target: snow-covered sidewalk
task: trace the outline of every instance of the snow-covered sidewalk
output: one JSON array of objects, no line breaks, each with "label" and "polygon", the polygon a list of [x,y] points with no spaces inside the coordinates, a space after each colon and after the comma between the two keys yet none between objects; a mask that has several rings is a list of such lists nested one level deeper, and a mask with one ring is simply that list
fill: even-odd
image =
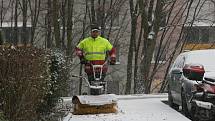
[{"label": "snow-covered sidewalk", "polygon": [[166,95],[141,95],[135,96],[129,95],[131,96],[118,96],[119,102],[118,100],[119,112],[116,114],[108,114],[88,115],[72,115],[71,113],[64,118],[63,121],[190,121],[189,119],[185,117],[181,114],[162,102],[163,101],[167,101]]}]

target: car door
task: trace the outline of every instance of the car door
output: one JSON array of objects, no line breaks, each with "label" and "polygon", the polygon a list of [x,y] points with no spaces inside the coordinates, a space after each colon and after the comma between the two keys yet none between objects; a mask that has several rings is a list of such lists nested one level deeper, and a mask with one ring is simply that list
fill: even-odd
[{"label": "car door", "polygon": [[182,74],[182,70],[185,59],[183,55],[179,55],[176,60],[172,69],[171,70],[171,77],[172,95],[173,97],[176,102],[180,102],[181,98],[181,87],[182,83],[181,80]]},{"label": "car door", "polygon": [[183,54],[180,58],[180,60],[179,60],[175,74],[175,80],[174,80],[177,86],[175,87],[176,95],[176,99],[180,104],[181,100],[181,94],[182,84],[184,79],[182,78],[184,78],[183,73],[183,69],[185,62],[185,57]]},{"label": "car door", "polygon": [[173,99],[174,101],[176,98],[176,90],[175,89],[177,85],[176,86],[175,77],[175,71],[177,67],[179,59],[179,57],[177,57],[172,66],[170,70],[168,79],[169,85],[169,89],[171,92]]}]

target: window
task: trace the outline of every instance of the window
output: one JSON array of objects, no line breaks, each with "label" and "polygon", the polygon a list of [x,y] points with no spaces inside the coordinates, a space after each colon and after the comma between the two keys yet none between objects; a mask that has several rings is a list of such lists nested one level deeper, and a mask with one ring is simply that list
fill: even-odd
[{"label": "window", "polygon": [[209,28],[202,28],[200,31],[200,41],[204,43],[208,43],[209,41]]},{"label": "window", "polygon": [[186,41],[191,44],[192,43],[194,44],[203,43],[201,44],[205,43],[214,42],[215,40],[214,31],[213,27],[205,26],[197,26],[193,27],[186,27],[184,33],[185,33],[185,37],[184,35]]},{"label": "window", "polygon": [[179,55],[174,62],[173,68],[183,68],[185,62],[185,58],[184,55]]},{"label": "window", "polygon": [[195,27],[191,27],[190,29],[189,27],[187,28],[185,34],[186,32],[185,36],[185,40],[186,39],[188,43],[194,43],[199,42],[199,29]]},{"label": "window", "polygon": [[[5,41],[10,43],[11,42],[15,39],[14,31],[15,33],[15,31],[13,27],[3,27],[2,30],[4,34],[4,37]],[[19,30],[17,30],[18,34],[18,38],[17,36],[18,42],[21,40],[22,36],[25,36],[27,41],[28,39],[29,41],[31,34],[30,36],[31,32],[30,34],[31,28],[29,27],[26,28],[26,33],[23,34],[22,31],[22,27],[18,27],[17,29]]]},{"label": "window", "polygon": [[185,58],[186,57],[182,56],[178,63],[177,68],[183,68],[185,62]]},{"label": "window", "polygon": [[2,29],[4,33],[6,42],[8,42],[12,41],[12,32],[10,28],[8,27],[4,28],[2,28]]}]

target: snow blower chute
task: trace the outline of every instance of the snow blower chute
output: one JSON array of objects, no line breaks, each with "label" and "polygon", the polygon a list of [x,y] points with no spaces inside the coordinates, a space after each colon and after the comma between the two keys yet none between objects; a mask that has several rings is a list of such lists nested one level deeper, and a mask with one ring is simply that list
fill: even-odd
[{"label": "snow blower chute", "polygon": [[73,96],[72,100],[73,106],[73,112],[71,112],[75,115],[93,114],[108,113],[116,113],[117,111],[117,99],[115,95],[116,94],[106,94],[107,92],[107,82],[105,81],[101,81],[102,79],[102,72],[103,68],[106,63],[102,64],[104,65],[96,65],[90,64],[91,68],[92,66],[94,80],[89,83],[88,79],[84,77],[80,76],[77,76],[73,75],[73,77],[76,77],[81,78],[86,81],[87,84],[89,88],[88,89],[88,95],[85,95]]}]

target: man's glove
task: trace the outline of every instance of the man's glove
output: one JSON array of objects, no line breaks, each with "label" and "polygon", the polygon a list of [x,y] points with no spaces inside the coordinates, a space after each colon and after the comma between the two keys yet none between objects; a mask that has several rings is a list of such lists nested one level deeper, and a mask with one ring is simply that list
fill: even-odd
[{"label": "man's glove", "polygon": [[88,61],[84,58],[80,58],[80,63],[82,64],[86,64],[87,62]]},{"label": "man's glove", "polygon": [[115,57],[111,57],[110,60],[110,65],[115,65],[116,62],[116,58]]}]

